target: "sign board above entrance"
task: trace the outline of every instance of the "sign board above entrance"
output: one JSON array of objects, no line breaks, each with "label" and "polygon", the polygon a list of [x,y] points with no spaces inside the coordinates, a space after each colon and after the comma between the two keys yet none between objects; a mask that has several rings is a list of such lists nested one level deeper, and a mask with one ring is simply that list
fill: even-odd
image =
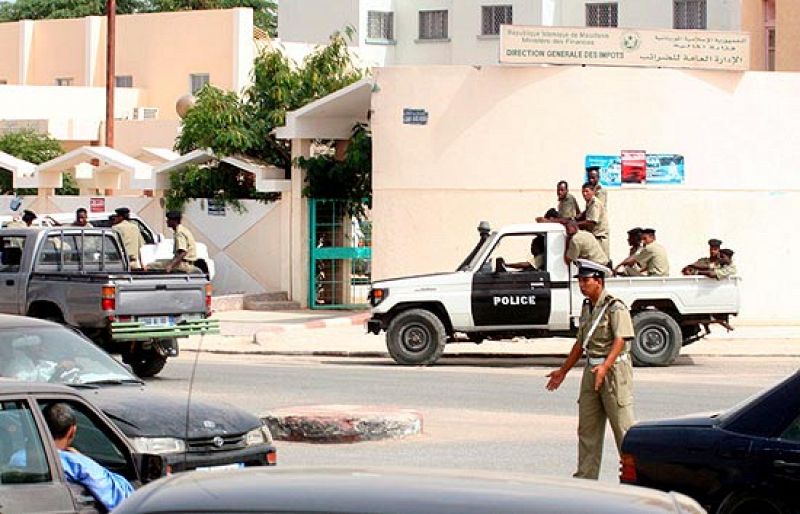
[{"label": "sign board above entrance", "polygon": [[700,30],[645,30],[635,29],[502,25],[501,29],[499,61],[503,64],[554,64],[635,66],[743,71],[749,69],[750,37],[748,33],[730,32],[716,32]]}]

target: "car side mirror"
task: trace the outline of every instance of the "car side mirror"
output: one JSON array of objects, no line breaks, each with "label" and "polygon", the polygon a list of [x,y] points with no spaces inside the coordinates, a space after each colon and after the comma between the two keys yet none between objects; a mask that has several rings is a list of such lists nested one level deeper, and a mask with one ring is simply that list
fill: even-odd
[{"label": "car side mirror", "polygon": [[166,475],[168,470],[166,460],[162,455],[152,454],[135,454],[135,458],[139,471],[139,477],[142,484],[153,481]]}]

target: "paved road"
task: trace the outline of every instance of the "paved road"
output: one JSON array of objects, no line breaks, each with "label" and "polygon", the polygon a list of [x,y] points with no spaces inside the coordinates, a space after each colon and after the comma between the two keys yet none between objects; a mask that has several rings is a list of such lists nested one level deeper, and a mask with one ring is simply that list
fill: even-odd
[{"label": "paved road", "polygon": [[[227,401],[257,414],[281,407],[320,404],[390,405],[418,409],[423,415],[423,435],[403,440],[340,445],[320,445],[278,442],[280,463],[295,465],[377,465],[496,469],[569,476],[575,464],[576,397],[580,372],[574,369],[558,392],[548,393],[544,390],[545,374],[560,363],[560,359],[547,358],[474,360],[443,359],[442,364],[431,368],[405,368],[382,359],[304,358],[245,356],[217,356],[201,353],[196,373],[194,397]],[[676,367],[636,369],[636,410],[638,419],[651,419],[719,409],[737,402],[798,369],[797,359],[762,357],[681,357]],[[160,376],[150,381],[151,386],[170,394],[185,396],[195,354],[187,353],[169,363]],[[601,479],[609,481],[617,480],[616,453],[609,430]]]}]

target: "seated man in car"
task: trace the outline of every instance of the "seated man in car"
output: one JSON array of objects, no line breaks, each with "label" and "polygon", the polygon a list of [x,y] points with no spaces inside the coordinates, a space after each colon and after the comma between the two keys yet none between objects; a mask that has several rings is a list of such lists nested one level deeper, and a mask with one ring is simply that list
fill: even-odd
[{"label": "seated man in car", "polygon": [[529,271],[532,270],[545,270],[545,250],[544,235],[538,235],[532,240],[530,249],[532,256],[529,260],[515,263],[506,263],[500,258],[502,263],[506,268],[510,268]]},{"label": "seated man in car", "polygon": [[72,447],[77,431],[77,419],[74,412],[70,406],[64,403],[53,403],[45,408],[43,412],[46,422],[55,442],[64,472],[67,480],[85,486],[94,497],[110,511],[133,493],[133,487],[129,481],[121,476],[108,470],[90,458],[82,454]]}]

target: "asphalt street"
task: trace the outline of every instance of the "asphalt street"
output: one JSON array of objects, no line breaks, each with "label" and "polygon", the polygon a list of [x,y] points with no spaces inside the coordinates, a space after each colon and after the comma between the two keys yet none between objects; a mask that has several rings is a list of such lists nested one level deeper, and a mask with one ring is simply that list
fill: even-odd
[{"label": "asphalt street", "polygon": [[[402,440],[348,444],[316,444],[277,442],[280,465],[398,466],[504,470],[564,476],[572,474],[576,460],[577,393],[580,370],[573,370],[560,390],[552,394],[544,390],[545,374],[559,364],[561,359],[542,357],[515,359],[444,359],[441,365],[427,368],[400,367],[385,359],[327,358],[200,354],[192,397],[231,403],[259,415],[277,408],[323,404],[381,405],[416,409],[423,414],[423,434]],[[714,411],[733,405],[798,369],[798,359],[775,357],[681,357],[675,367],[636,369],[636,413],[639,420],[678,416],[696,412]],[[195,353],[186,353],[170,361],[161,375],[148,381],[150,386],[168,394],[186,396]],[[611,434],[608,430],[601,480],[617,481],[618,462]]]}]

